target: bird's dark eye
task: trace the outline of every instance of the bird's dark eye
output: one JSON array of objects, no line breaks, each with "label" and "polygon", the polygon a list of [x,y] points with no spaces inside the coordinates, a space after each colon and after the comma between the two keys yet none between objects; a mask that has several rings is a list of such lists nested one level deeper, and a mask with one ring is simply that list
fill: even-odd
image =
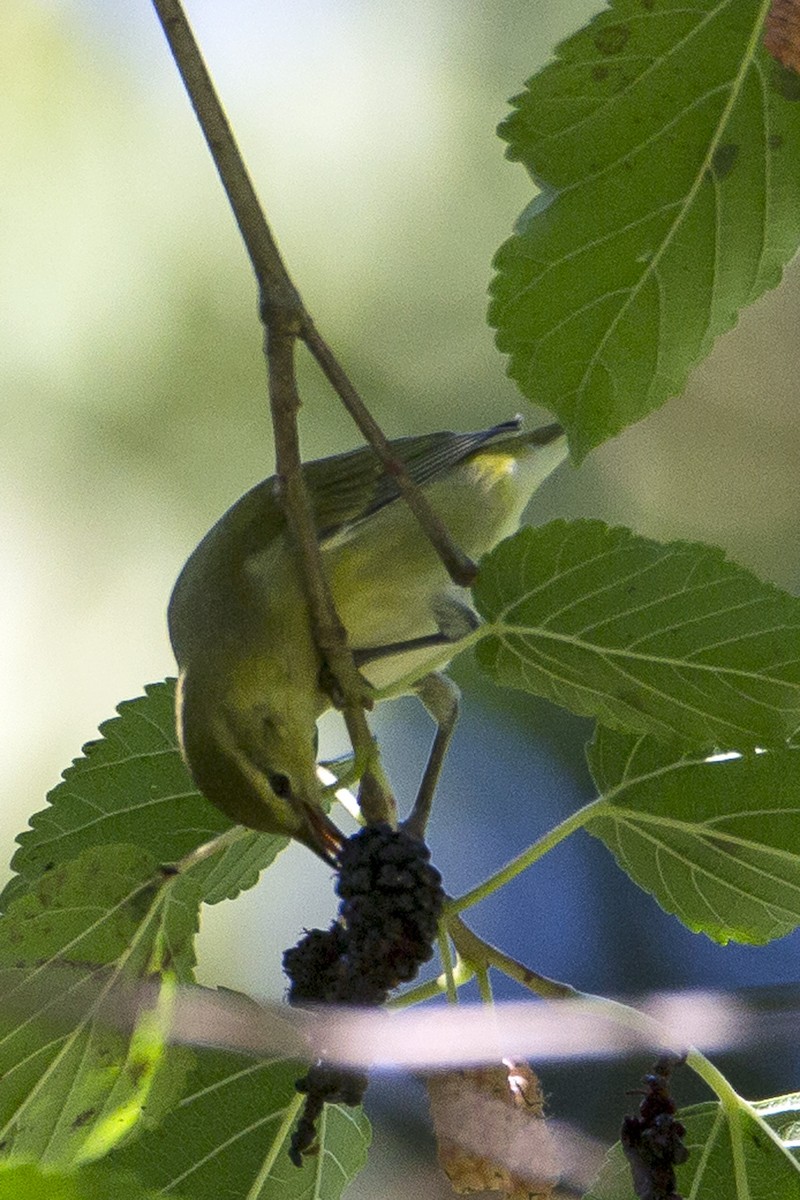
[{"label": "bird's dark eye", "polygon": [[292,790],[290,780],[287,775],[279,772],[267,772],[267,777],[269,784],[275,795],[281,798],[290,798]]}]

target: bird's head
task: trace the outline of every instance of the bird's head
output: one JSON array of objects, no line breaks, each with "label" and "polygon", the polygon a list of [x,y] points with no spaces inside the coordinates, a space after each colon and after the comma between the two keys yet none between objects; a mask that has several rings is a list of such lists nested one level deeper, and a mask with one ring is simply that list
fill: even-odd
[{"label": "bird's head", "polygon": [[308,689],[288,687],[284,678],[280,687],[271,687],[262,670],[257,688],[245,677],[232,671],[198,672],[189,668],[180,673],[177,703],[177,725],[182,751],[195,783],[204,795],[235,822],[260,831],[286,835],[300,840],[326,861],[334,863],[343,838],[322,809],[323,790],[316,773],[316,714],[308,699]]}]

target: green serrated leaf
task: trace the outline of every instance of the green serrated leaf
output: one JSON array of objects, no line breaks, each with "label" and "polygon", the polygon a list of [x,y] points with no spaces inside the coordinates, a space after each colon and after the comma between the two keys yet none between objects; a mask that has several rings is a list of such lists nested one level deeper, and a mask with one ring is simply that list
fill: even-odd
[{"label": "green serrated leaf", "polygon": [[72,862],[55,867],[41,878],[31,890],[14,902],[0,919],[0,966],[29,965],[55,958],[62,962],[104,964],[116,961],[134,938],[153,901],[150,883],[157,873],[157,864],[143,851],[135,846],[91,847]]},{"label": "green serrated leaf", "polygon": [[[175,1101],[190,1052],[166,1048],[168,1013],[164,1008],[171,980],[191,980],[200,902],[222,899],[251,884],[287,840],[235,830],[190,784],[175,741],[173,686],[154,684],[145,697],[121,705],[120,716],[102,726],[103,739],[89,746],[51,795],[49,808],[35,817],[14,864],[21,873],[3,895],[7,910],[0,920],[0,963],[7,986],[0,1000],[0,1139],[6,1152],[53,1166],[71,1165],[106,1153],[146,1119],[154,1120]],[[119,976],[161,980],[156,1008],[140,1012],[132,1035],[123,1034],[95,1019],[102,992]],[[224,831],[232,831],[215,853],[191,856],[198,847]],[[174,857],[184,858],[180,873],[163,872],[159,864]],[[114,837],[127,837],[133,844],[113,845]]]},{"label": "green serrated leaf", "polygon": [[[47,1168],[66,1168],[99,1158],[130,1135],[142,1123],[145,1109],[149,1120],[156,1120],[166,1107],[161,1101],[173,1101],[182,1088],[192,1053],[181,1048],[165,1048],[149,1061],[132,1057],[127,1037],[86,1020],[65,1036],[62,1029],[47,1045],[41,1035],[42,1025],[32,1024],[29,1028],[31,1040],[36,1039],[32,1062],[20,1055],[8,1067],[15,1076],[10,1085],[24,1084],[24,1094],[14,1096],[4,1078],[0,1098],[2,1108],[4,1153],[16,1160],[35,1160]],[[161,1085],[157,1093],[153,1085],[159,1076]],[[4,1066],[11,1056],[4,1052],[2,1058]]]},{"label": "green serrated leaf", "polygon": [[617,0],[558,48],[557,59],[529,81],[500,130],[512,159],[521,161],[544,191],[521,218],[517,232],[498,252],[490,315],[500,349],[510,355],[509,372],[527,396],[560,415],[576,459],[682,390],[690,367],[707,354],[714,339],[735,323],[739,310],[779,282],[782,269],[800,243],[800,109],[786,83],[791,77],[759,45],[768,1],[702,0],[687,6],[669,0]]},{"label": "green serrated leaf", "polygon": [[222,849],[206,862],[193,869],[193,886],[199,889],[203,903],[212,905],[227,899],[233,899],[241,892],[255,886],[261,874],[290,842],[287,837],[242,829],[236,842]]},{"label": "green serrated leaf", "polygon": [[[101,1166],[88,1166],[71,1173],[44,1171],[32,1163],[18,1166],[0,1167],[0,1200],[83,1200],[158,1200],[156,1193],[145,1189],[131,1174],[113,1171]],[[171,1193],[170,1200],[188,1200],[179,1194]]]},{"label": "green serrated leaf", "polygon": [[643,732],[690,746],[752,747],[781,745],[800,722],[800,602],[727,560],[718,548],[679,542],[660,544],[596,521],[554,522],[538,529],[523,529],[483,559],[473,598],[486,623],[477,633],[477,661],[497,682],[541,695],[581,715],[591,715],[616,728]]},{"label": "green serrated leaf", "polygon": [[304,1067],[287,1061],[256,1062],[242,1056],[213,1051],[201,1051],[190,1091],[159,1127],[113,1154],[111,1161],[122,1168],[133,1170],[148,1186],[171,1195],[174,1187],[191,1200],[319,1200],[337,1200],[365,1162],[370,1136],[369,1125],[361,1109],[328,1105],[319,1127],[319,1154],[308,1158],[299,1170],[288,1160],[287,1149],[302,1100],[294,1086]]},{"label": "green serrated leaf", "polygon": [[[161,875],[154,862],[137,847],[91,847],[72,862],[49,871],[0,918],[0,1118],[0,1138],[5,1154],[51,1166],[67,1166],[105,1154],[141,1122],[144,1110],[154,1120],[174,1102],[191,1053],[166,1047],[175,977],[189,978],[199,901],[191,898],[186,879]],[[114,982],[124,979],[147,979],[156,987],[148,1004],[138,1013],[131,1035],[112,1027],[107,1014],[97,1015]],[[176,889],[183,889],[182,902],[172,912],[165,901]]]},{"label": "green serrated leaf", "polygon": [[760,1118],[766,1122],[796,1159],[800,1160],[800,1091],[755,1102],[751,1105]]},{"label": "green serrated leaf", "polygon": [[[676,1168],[678,1193],[694,1200],[797,1200],[800,1195],[800,1166],[756,1113],[758,1105],[742,1104],[727,1111],[718,1103],[700,1104],[680,1111],[679,1118],[686,1128],[685,1143],[690,1151],[688,1161]],[[618,1142],[611,1150],[596,1180],[584,1200],[637,1200],[632,1186],[630,1167]]]},{"label": "green serrated leaf", "polygon": [[[145,696],[119,704],[119,715],[100,726],[102,738],[84,747],[84,755],[64,772],[63,781],[48,794],[48,807],[31,817],[31,830],[22,834],[11,866],[18,872],[0,898],[2,909],[22,894],[31,882],[59,863],[67,862],[88,847],[119,843],[135,844],[162,863],[177,860],[231,827],[231,822],[196,790],[182,761],[175,732],[174,680],[148,685]],[[242,831],[242,837],[195,871],[195,886],[203,885],[201,898],[210,903],[232,897],[252,884],[287,843],[287,838]]]},{"label": "green serrated leaf", "polygon": [[86,964],[94,966],[118,963],[124,957],[128,973],[146,973],[154,969],[177,970],[180,977],[189,981],[194,961],[192,943],[197,930],[203,878],[202,871],[209,864],[201,863],[178,876],[164,875],[156,862],[138,846],[91,846],[73,860],[53,868],[32,884],[31,889],[14,900],[0,919],[0,966],[36,965],[49,962]]},{"label": "green serrated leaf", "polygon": [[602,796],[583,827],[606,844],[628,875],[694,932],[703,932],[718,942],[736,941],[761,944],[791,932],[800,924],[800,751],[791,749],[706,761],[702,755],[678,755],[651,738],[626,735],[600,728],[588,750],[589,765]]}]

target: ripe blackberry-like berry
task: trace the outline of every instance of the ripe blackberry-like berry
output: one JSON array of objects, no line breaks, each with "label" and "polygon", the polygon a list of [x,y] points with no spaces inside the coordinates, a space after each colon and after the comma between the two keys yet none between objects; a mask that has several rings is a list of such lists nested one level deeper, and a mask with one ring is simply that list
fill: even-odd
[{"label": "ripe blackberry-like berry", "polygon": [[623,1121],[620,1137],[621,1145],[630,1165],[634,1190],[641,1200],[682,1200],[677,1193],[674,1167],[686,1161],[689,1152],[683,1141],[685,1127],[675,1117],[677,1106],[669,1091],[670,1076],[675,1065],[682,1060],[666,1055],[657,1061],[652,1072],[643,1078],[646,1088],[637,1116],[626,1116]]},{"label": "ripe blackberry-like berry", "polygon": [[430,853],[425,843],[401,830],[395,831],[384,823],[367,827],[349,839],[342,851],[337,891],[342,900],[340,914],[347,928],[349,974],[367,977],[375,988],[390,989],[414,977],[420,964],[430,958],[444,899],[440,873],[429,863]]},{"label": "ripe blackberry-like berry", "polygon": [[341,970],[342,959],[347,947],[347,936],[341,925],[335,922],[328,931],[317,929],[308,930],[298,944],[284,952],[282,968],[291,981],[288,997],[289,1004],[333,1002]]},{"label": "ripe blackberry-like berry", "polygon": [[[422,962],[430,958],[444,899],[440,873],[429,863],[430,853],[423,841],[383,824],[368,826],[346,841],[340,856],[340,870],[336,889],[341,901],[338,919],[328,931],[312,930],[283,956],[284,970],[291,980],[289,1003],[326,1003],[377,1006],[384,1003],[391,989],[414,978]],[[290,1160],[299,1167],[316,1140],[316,1123],[326,1103],[360,1104],[367,1082],[366,1077],[318,1063],[295,1086],[307,1097],[290,1145]]]},{"label": "ripe blackberry-like berry", "polygon": [[347,1073],[320,1063],[310,1069],[308,1073],[296,1083],[297,1091],[307,1096],[301,1115],[293,1132],[289,1149],[290,1160],[298,1167],[302,1166],[303,1156],[311,1150],[316,1139],[316,1124],[326,1103],[337,1103],[355,1106],[360,1105],[368,1083],[367,1075],[356,1073]]}]

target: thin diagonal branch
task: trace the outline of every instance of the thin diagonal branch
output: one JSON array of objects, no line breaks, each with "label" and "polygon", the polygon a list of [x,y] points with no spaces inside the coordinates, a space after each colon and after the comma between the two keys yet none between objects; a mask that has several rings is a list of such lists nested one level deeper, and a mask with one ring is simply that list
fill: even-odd
[{"label": "thin diagonal branch", "polygon": [[303,312],[301,299],[290,279],[270,230],[226,116],[192,31],[179,0],[153,0],[153,4],[230,204],[254,270],[262,299],[294,316],[299,326]]},{"label": "thin diagonal branch", "polygon": [[399,491],[454,582],[461,586],[470,586],[477,577],[477,566],[452,540],[445,524],[431,507],[424,493],[411,479],[404,464],[392,453],[391,446],[356,389],[306,312],[300,335],[367,442],[377,455],[386,473],[394,479]]},{"label": "thin diagonal branch", "polygon": [[454,581],[466,587],[476,576],[475,566],[453,541],[441,519],[434,513],[421,489],[412,481],[404,464],[395,457],[383,433],[306,310],[282,260],[229,125],[179,0],[152,0],[155,7],[239,227],[258,282],[263,320],[277,308],[283,310],[287,326],[305,343],[386,470],[390,474]]},{"label": "thin diagonal branch", "polygon": [[465,587],[476,579],[475,565],[458,547],[403,463],[392,453],[389,443],[311,318],[283,262],[222,107],[179,0],[152,0],[223,186],[257,278],[263,320],[276,308],[284,309],[284,321],[308,347],[321,369],[401,493],[453,580]]},{"label": "thin diagonal branch", "polygon": [[231,129],[179,0],[152,0],[240,230],[258,283],[260,314],[265,327],[265,352],[269,369],[270,400],[276,448],[276,469],[282,488],[284,506],[308,602],[315,641],[331,677],[331,697],[343,713],[358,761],[365,766],[360,797],[366,820],[394,819],[394,803],[379,765],[364,711],[372,703],[356,668],[322,566],[311,505],[303,477],[296,420],[300,405],[294,362],[294,343],[303,340],[405,499],[454,581],[464,586],[474,581],[476,566],[459,550],[422,492],[410,478],[326,342],[318,332],[287,271],[266,220]]},{"label": "thin diagonal branch", "polygon": [[394,820],[395,803],[375,762],[376,753],[364,710],[372,704],[347,644],[346,633],[337,613],[322,564],[311,505],[302,471],[297,424],[299,405],[294,362],[294,343],[307,318],[302,302],[286,270],[263,213],[231,129],[179,0],[152,0],[243,237],[258,284],[261,317],[265,327],[265,350],[269,371],[269,391],[276,450],[276,471],[282,487],[282,498],[309,607],[314,639],[334,682],[332,697],[342,710],[357,759],[365,766],[360,799],[366,820]]},{"label": "thin diagonal branch", "polygon": [[536,994],[547,999],[574,999],[583,995],[570,985],[550,978],[534,971],[474,933],[459,916],[445,914],[443,925],[450,937],[460,957],[475,971],[495,967]]}]

